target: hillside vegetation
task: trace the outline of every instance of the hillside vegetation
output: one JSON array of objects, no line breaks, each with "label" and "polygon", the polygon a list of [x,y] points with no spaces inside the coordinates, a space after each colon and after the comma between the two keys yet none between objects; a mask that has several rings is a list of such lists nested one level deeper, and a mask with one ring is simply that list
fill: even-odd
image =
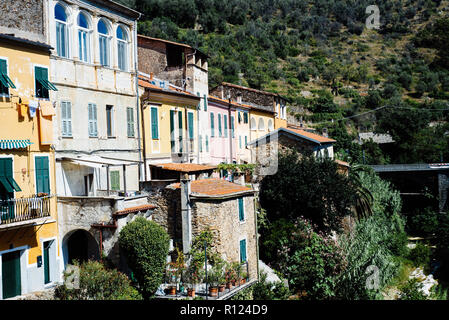
[{"label": "hillside vegetation", "polygon": [[[225,81],[280,93],[291,101],[289,122],[303,123],[322,132],[325,128],[330,136],[338,140],[336,148],[340,158],[352,162],[377,164],[449,161],[448,111],[449,85],[449,59],[447,55],[449,43],[449,2],[438,0],[386,0],[377,2],[380,13],[380,29],[366,29],[365,22],[368,17],[366,9],[373,2],[365,0],[260,0],[248,2],[244,0],[116,0],[145,14],[139,23],[139,33],[189,44],[209,54],[209,87]],[[354,142],[358,131],[372,131],[390,134],[395,142],[388,148],[381,149],[377,144],[368,141],[361,145]]]}]

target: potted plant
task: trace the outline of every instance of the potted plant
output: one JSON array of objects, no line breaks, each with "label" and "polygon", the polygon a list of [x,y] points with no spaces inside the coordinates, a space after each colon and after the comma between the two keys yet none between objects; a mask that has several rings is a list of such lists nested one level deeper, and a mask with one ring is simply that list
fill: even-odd
[{"label": "potted plant", "polygon": [[246,272],[242,272],[241,274],[241,278],[240,280],[242,284],[246,283],[247,275],[247,273]]},{"label": "potted plant", "polygon": [[233,283],[232,283],[234,280],[234,286],[235,284],[235,273],[231,263],[227,262],[225,268],[225,277],[226,289],[232,289],[233,285]]},{"label": "potted plant", "polygon": [[171,262],[167,264],[167,268],[166,273],[167,279],[169,284],[168,289],[168,295],[176,295],[177,279],[177,271],[175,265],[175,263]]},{"label": "potted plant", "polygon": [[235,286],[237,282],[240,282],[242,270],[242,265],[238,262],[234,262],[233,261],[232,266],[234,277],[232,283]]},{"label": "potted plant", "polygon": [[185,276],[184,278],[187,285],[187,293],[188,297],[195,297],[195,293],[197,285],[202,281],[204,274],[202,267],[194,263],[191,263],[185,272]]},{"label": "potted plant", "polygon": [[220,275],[218,270],[214,267],[209,271],[208,270],[207,279],[207,283],[209,286],[209,295],[212,297],[217,297],[218,295],[218,287],[219,279]]},{"label": "potted plant", "polygon": [[177,254],[177,258],[175,262],[172,262],[168,263],[167,276],[168,274],[168,281],[171,285],[169,288],[169,295],[175,295],[177,287],[180,282],[182,275],[184,272],[185,268],[184,255],[182,251],[181,251],[176,247]]}]

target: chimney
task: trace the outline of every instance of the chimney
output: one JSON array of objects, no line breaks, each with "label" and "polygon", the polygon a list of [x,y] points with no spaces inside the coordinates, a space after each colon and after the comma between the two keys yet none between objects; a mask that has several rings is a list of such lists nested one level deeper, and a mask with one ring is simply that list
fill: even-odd
[{"label": "chimney", "polygon": [[185,254],[189,252],[191,247],[192,237],[192,229],[191,206],[190,199],[191,185],[191,181],[188,174],[182,174],[180,181],[181,191],[181,203],[182,225],[182,237],[183,253]]},{"label": "chimney", "polygon": [[150,80],[153,80],[154,74],[152,71],[150,74]]},{"label": "chimney", "polygon": [[323,128],[323,136],[327,138],[328,137],[328,133],[327,128]]}]

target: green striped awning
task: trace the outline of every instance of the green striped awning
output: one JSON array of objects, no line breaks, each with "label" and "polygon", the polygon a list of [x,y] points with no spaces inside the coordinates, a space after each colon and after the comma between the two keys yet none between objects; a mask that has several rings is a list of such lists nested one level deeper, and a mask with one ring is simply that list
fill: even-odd
[{"label": "green striped awning", "polygon": [[19,140],[6,140],[0,139],[0,149],[16,149],[25,148],[32,144],[33,144],[29,139]]}]

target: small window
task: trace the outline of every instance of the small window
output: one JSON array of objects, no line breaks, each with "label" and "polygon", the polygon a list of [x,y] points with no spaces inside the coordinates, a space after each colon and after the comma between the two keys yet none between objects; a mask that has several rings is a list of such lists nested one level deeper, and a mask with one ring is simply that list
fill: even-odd
[{"label": "small window", "polygon": [[238,198],[239,217],[239,221],[242,222],[245,220],[244,205],[244,203],[243,198]]},{"label": "small window", "polygon": [[97,108],[96,104],[89,103],[88,106],[88,120],[89,128],[88,126],[89,137],[96,137],[98,136],[97,123]]},{"label": "small window", "polygon": [[122,26],[117,27],[117,35],[116,33],[117,39],[117,49],[118,67],[120,70],[125,71],[127,70],[127,40],[126,33]]},{"label": "small window", "polygon": [[118,171],[111,171],[110,174],[110,176],[111,190],[115,190],[116,191],[120,190],[120,172]]},{"label": "small window", "polygon": [[113,106],[107,104],[106,109],[107,135],[109,137],[113,137]]},{"label": "small window", "polygon": [[240,262],[242,263],[247,261],[246,239],[242,239],[244,240],[240,240]]},{"label": "small window", "polygon": [[49,97],[49,90],[57,91],[57,89],[48,79],[48,68],[40,67],[35,66],[35,81],[36,97],[41,98],[48,99]]},{"label": "small window", "polygon": [[257,131],[257,126],[255,118],[252,117],[251,120],[250,126],[251,130],[255,131],[256,129]]},{"label": "small window", "polygon": [[16,88],[14,84],[11,80],[8,75],[8,71],[7,62],[6,60],[0,59],[0,95],[9,95],[9,89],[7,88],[11,88],[15,89]]},{"label": "small window", "polygon": [[69,39],[67,21],[67,15],[65,9],[62,5],[58,3],[55,7],[54,13],[56,22],[56,49],[58,56],[63,57],[68,57],[69,47]]},{"label": "small window", "polygon": [[133,108],[129,107],[125,110],[127,110],[127,135],[132,138],[135,137],[134,122],[134,115]]},{"label": "small window", "polygon": [[158,134],[158,111],[157,107],[151,107],[151,127],[152,139],[159,139]]},{"label": "small window", "polygon": [[71,137],[72,135],[72,129],[71,108],[71,102],[63,101],[59,104],[61,104],[61,123],[62,129],[61,127],[62,132],[61,133],[63,137]]},{"label": "small window", "polygon": [[262,131],[265,130],[265,124],[263,119],[261,118],[259,119],[258,130]]},{"label": "small window", "polygon": [[248,122],[248,114],[249,113],[245,112],[243,114],[244,119],[244,123],[247,124]]}]

